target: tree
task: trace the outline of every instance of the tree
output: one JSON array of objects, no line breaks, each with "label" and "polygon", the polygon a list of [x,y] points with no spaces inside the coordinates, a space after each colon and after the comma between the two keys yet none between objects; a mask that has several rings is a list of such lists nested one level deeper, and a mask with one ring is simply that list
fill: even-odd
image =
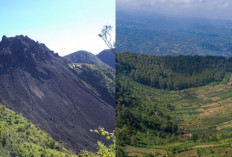
[{"label": "tree", "polygon": [[108,48],[109,47],[112,51],[113,49],[113,51],[116,55],[115,45],[116,44],[112,43],[111,32],[113,27],[110,25],[105,25],[105,27],[104,25],[100,34],[98,34],[99,38],[100,36],[106,44]]}]

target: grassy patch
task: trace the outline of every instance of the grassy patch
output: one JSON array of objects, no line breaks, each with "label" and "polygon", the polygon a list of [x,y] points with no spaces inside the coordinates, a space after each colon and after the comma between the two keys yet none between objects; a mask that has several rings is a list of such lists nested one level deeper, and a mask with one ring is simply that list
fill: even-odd
[{"label": "grassy patch", "polygon": [[48,134],[43,131],[38,127],[37,127],[28,120],[21,115],[19,115],[12,111],[8,109],[4,106],[0,105],[0,148],[1,156],[5,156],[9,155],[14,156],[39,156],[64,157],[69,157],[74,156],[73,153],[68,150],[52,139]]}]

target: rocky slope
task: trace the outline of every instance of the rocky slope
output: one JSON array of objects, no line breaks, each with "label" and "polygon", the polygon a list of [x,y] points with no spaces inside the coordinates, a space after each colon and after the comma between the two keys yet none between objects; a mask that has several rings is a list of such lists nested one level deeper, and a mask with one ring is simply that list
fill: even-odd
[{"label": "rocky slope", "polygon": [[65,146],[73,150],[78,151],[82,149],[93,150],[95,149],[95,145],[97,140],[95,136],[90,134],[89,129],[101,126],[110,131],[114,130],[114,109],[109,105],[100,100],[90,89],[86,87],[70,67],[64,59],[50,50],[43,44],[36,42],[25,36],[19,36],[8,38],[3,36],[2,40],[0,43],[0,103],[6,106],[16,112],[21,114],[27,118],[50,134],[55,140],[65,144]]}]

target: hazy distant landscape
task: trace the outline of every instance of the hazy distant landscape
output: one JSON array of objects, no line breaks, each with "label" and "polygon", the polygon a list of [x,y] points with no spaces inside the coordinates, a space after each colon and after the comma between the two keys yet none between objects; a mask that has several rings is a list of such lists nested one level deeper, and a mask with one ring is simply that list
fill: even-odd
[{"label": "hazy distant landscape", "polygon": [[180,17],[168,15],[152,14],[144,13],[131,13],[117,12],[117,52],[132,52],[156,55],[206,55],[223,56],[227,57],[232,56],[232,21],[198,18],[184,17]]}]

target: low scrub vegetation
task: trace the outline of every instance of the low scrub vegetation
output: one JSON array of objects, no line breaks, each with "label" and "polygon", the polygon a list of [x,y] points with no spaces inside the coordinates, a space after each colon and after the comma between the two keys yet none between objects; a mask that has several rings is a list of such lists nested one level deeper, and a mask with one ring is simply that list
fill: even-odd
[{"label": "low scrub vegetation", "polygon": [[98,135],[103,136],[112,143],[110,146],[107,146],[103,143],[99,141],[98,144],[98,151],[93,153],[84,150],[78,155],[74,155],[74,153],[68,150],[61,145],[50,137],[50,136],[21,115],[17,114],[14,112],[8,109],[4,106],[0,105],[0,156],[3,157],[73,157],[77,156],[84,157],[115,157],[115,138],[114,133],[109,133],[102,128],[95,130],[91,130],[91,132],[96,133],[96,137]]},{"label": "low scrub vegetation", "polygon": [[0,152],[6,152],[1,156],[17,156],[21,157],[28,156],[43,157],[47,156],[56,157],[69,157],[73,156],[72,152],[69,151],[62,146],[57,142],[55,141],[46,133],[26,119],[21,115],[19,115],[12,111],[8,109],[4,106],[0,105],[0,147],[1,151]]}]

